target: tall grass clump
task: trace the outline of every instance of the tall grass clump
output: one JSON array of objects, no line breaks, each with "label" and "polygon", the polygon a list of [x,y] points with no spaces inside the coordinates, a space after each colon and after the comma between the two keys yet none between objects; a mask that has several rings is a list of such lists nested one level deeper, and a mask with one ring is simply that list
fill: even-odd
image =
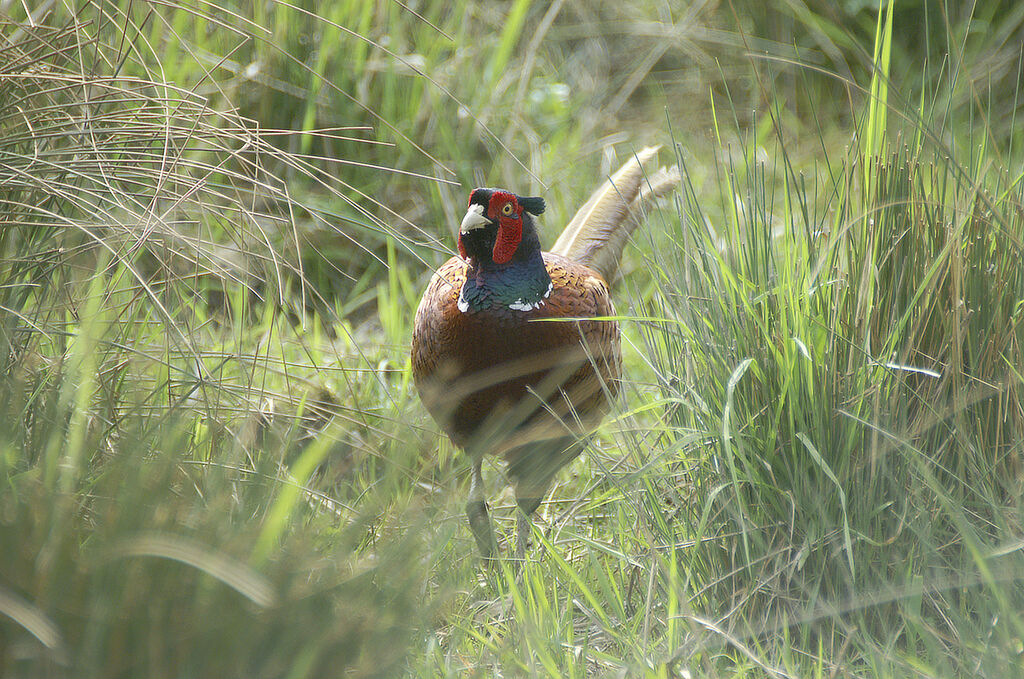
[{"label": "tall grass clump", "polygon": [[[1020,47],[1024,13],[1013,0],[985,3],[533,2],[116,2],[0,2],[0,170],[0,675],[5,677],[264,676],[1006,676],[1021,651],[1022,241]],[[469,186],[500,185],[545,197],[544,243],[631,150],[659,141],[682,169],[685,187],[635,231],[614,296],[624,331],[623,401],[542,503],[520,576],[506,563],[482,570],[464,516],[466,461],[441,435],[413,394],[407,359],[412,312],[433,269],[450,256]],[[516,506],[498,464],[484,470],[500,536],[510,534]]]},{"label": "tall grass clump", "polygon": [[[355,472],[374,484],[375,461],[357,442],[381,421],[360,399],[381,397],[384,369],[331,370],[341,356],[358,355],[340,319],[313,318],[308,306],[317,294],[306,285],[297,251],[281,245],[298,239],[292,210],[302,209],[268,165],[288,165],[311,181],[318,179],[301,160],[278,151],[250,120],[161,75],[131,14],[96,4],[63,23],[51,16],[0,25],[0,536],[0,675],[18,676],[319,676],[336,670],[359,676],[390,676],[401,663],[416,623],[429,608],[418,572],[407,568],[416,542],[371,524],[382,500],[366,489],[352,489],[344,507],[305,486],[327,453],[347,453]],[[339,333],[334,342],[322,342],[302,330],[329,326]],[[344,407],[330,395],[340,382],[349,389]],[[321,552],[329,534],[330,558]]]},{"label": "tall grass clump", "polygon": [[[647,308],[644,334],[665,403],[672,404],[661,437],[684,451],[672,466],[692,503],[649,525],[676,560],[688,575],[677,595],[688,601],[692,640],[674,658],[695,662],[709,646],[745,649],[779,673],[801,667],[800,654],[826,658],[826,665],[857,673],[997,676],[1020,660],[1024,602],[1022,582],[1024,393],[1022,389],[1024,190],[1020,157],[990,143],[996,137],[983,109],[955,121],[935,115],[935,102],[913,108],[896,96],[884,46],[894,30],[880,15],[874,79],[865,87],[858,134],[845,149],[827,149],[815,175],[795,171],[782,138],[748,136],[737,145],[722,143],[714,173],[717,201],[701,194],[691,172],[678,208],[679,228],[659,250],[676,254],[656,262],[658,293]],[[774,108],[766,114],[776,126],[782,115]],[[680,492],[656,483],[666,497]]]}]

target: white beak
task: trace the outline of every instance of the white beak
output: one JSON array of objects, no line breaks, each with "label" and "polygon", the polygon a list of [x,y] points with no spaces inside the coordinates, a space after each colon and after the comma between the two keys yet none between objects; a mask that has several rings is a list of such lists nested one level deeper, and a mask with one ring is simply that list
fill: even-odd
[{"label": "white beak", "polygon": [[464,234],[474,229],[480,228],[492,221],[483,215],[484,206],[477,204],[471,204],[460,225],[460,233]]}]

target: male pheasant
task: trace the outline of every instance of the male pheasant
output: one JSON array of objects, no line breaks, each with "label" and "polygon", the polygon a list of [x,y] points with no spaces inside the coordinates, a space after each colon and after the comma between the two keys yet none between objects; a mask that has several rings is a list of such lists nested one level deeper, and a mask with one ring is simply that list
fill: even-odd
[{"label": "male pheasant", "polygon": [[643,166],[657,154],[657,147],[639,151],[591,197],[570,222],[550,252],[542,252],[534,220],[546,208],[542,197],[523,197],[502,189],[478,188],[473,191],[458,236],[459,256],[449,259],[433,276],[416,311],[411,352],[414,381],[425,407],[453,441],[473,458],[473,470],[466,512],[479,549],[485,557],[493,556],[496,546],[483,492],[480,458],[489,453],[504,457],[520,511],[517,524],[517,552],[522,557],[529,531],[529,517],[540,504],[558,470],[583,452],[585,435],[603,418],[617,392],[621,368],[620,338],[608,285],[614,278],[626,239],[639,222],[644,203],[678,184],[678,171],[661,169],[645,180]]}]

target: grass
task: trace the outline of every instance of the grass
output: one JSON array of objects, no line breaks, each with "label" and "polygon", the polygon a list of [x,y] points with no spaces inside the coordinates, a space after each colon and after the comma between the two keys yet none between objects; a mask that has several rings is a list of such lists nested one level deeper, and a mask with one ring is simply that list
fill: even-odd
[{"label": "grass", "polygon": [[[505,13],[469,0],[414,12],[398,3],[334,2],[314,12],[282,3],[242,7],[56,3],[30,21],[11,3],[0,33],[0,305],[0,667],[4,676],[608,676],[1003,676],[1022,661],[1021,506],[1024,189],[1019,119],[1022,12],[1011,2],[964,9],[894,2],[882,13],[852,2],[831,11],[708,3],[675,14],[629,3],[514,3]],[[466,462],[438,432],[412,394],[407,359],[411,315],[429,271],[451,253],[450,233],[469,185],[506,184],[547,197],[551,232],[629,150],[658,139],[683,170],[684,186],[636,234],[617,293],[627,341],[625,397],[582,460],[564,472],[540,512],[531,555],[518,581],[508,568],[481,571],[463,514]],[[500,535],[511,535],[514,504],[496,465],[485,471]]]}]

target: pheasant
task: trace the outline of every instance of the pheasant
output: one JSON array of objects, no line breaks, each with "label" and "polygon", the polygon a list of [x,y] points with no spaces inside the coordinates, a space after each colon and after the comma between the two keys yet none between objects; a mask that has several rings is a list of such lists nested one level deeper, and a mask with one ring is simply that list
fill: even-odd
[{"label": "pheasant", "polygon": [[517,517],[517,556],[523,556],[530,529],[530,517],[544,498],[555,474],[584,450],[587,434],[602,420],[617,393],[621,367],[620,333],[609,291],[628,236],[638,224],[644,204],[674,187],[679,181],[678,170],[662,168],[645,180],[644,167],[657,153],[657,147],[640,150],[586,202],[548,252],[542,252],[534,218],[546,210],[543,198],[520,196],[504,189],[474,188],[458,233],[459,256],[450,259],[432,276],[416,312],[411,350],[413,378],[423,404],[453,442],[471,456],[473,467],[466,513],[479,550],[488,559],[497,551],[483,490],[481,462],[485,453],[503,456],[520,511]]}]

